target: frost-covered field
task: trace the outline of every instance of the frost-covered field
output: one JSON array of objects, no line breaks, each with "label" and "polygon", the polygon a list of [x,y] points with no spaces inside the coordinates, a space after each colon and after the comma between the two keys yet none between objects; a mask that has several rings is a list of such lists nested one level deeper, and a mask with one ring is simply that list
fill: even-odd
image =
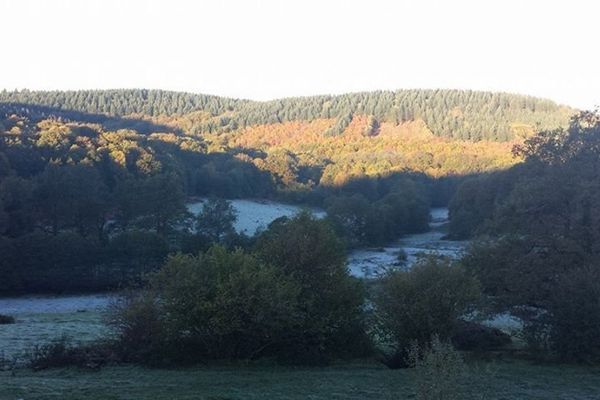
[{"label": "frost-covered field", "polygon": [[83,342],[95,339],[105,334],[107,330],[102,320],[102,313],[111,301],[111,295],[84,295],[80,296],[62,296],[58,297],[38,296],[11,298],[0,298],[0,313],[14,316],[16,320],[15,324],[0,325],[0,357],[10,360],[21,356],[35,345],[46,343],[63,335],[76,342]]},{"label": "frost-covered field", "polygon": [[[261,229],[265,229],[271,222],[280,217],[285,216],[293,216],[304,208],[298,206],[265,200],[244,200],[236,199],[230,201],[232,205],[237,212],[237,220],[235,224],[235,228],[238,233],[243,233],[251,236]],[[188,210],[196,215],[201,212],[203,205],[203,200],[199,202],[188,204]],[[310,209],[314,215],[321,217],[325,217],[325,212],[317,209]]]}]

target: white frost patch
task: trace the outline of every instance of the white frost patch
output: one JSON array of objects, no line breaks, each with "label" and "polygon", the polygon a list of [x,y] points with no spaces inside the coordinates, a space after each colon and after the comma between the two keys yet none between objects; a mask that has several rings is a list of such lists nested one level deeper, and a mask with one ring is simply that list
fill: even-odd
[{"label": "white frost patch", "polygon": [[[294,215],[303,209],[302,207],[265,200],[228,200],[237,212],[237,219],[234,225],[237,232],[252,236],[260,229],[265,229],[271,222],[280,217],[285,216],[289,217]],[[196,215],[202,211],[203,201],[197,202],[186,205],[189,211]],[[324,210],[314,209],[309,209],[317,218],[323,218],[325,214]]]},{"label": "white frost patch", "polygon": [[507,312],[503,313],[497,314],[490,318],[482,322],[484,325],[495,328],[499,329],[509,334],[514,335],[517,333],[521,332],[523,328],[523,324],[522,320],[514,316]]},{"label": "white frost patch", "polygon": [[352,251],[348,257],[348,267],[351,275],[364,278],[375,278],[391,268],[400,268],[409,264],[398,261],[398,255],[401,250],[401,247],[387,247],[380,249],[357,249]]}]

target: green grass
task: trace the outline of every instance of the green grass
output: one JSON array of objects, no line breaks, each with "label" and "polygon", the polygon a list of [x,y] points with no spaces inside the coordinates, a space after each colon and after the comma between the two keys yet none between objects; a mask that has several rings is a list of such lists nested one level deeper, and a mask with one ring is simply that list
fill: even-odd
[{"label": "green grass", "polygon": [[[360,364],[352,364],[322,368],[301,368],[265,366],[228,366],[198,367],[182,369],[150,369],[133,366],[111,366],[98,371],[84,371],[76,369],[60,369],[37,372],[22,370],[0,372],[0,400],[75,399],[79,400],[142,399],[162,400],[197,399],[215,400],[238,399],[345,399],[407,399],[414,398],[411,381],[413,370],[389,370],[376,363],[365,362]],[[485,399],[545,399],[585,400],[600,399],[600,369],[558,365],[550,366],[538,366],[519,361],[509,362],[499,362],[491,366],[492,372],[491,377],[474,382],[472,389],[475,394],[490,393]]]}]

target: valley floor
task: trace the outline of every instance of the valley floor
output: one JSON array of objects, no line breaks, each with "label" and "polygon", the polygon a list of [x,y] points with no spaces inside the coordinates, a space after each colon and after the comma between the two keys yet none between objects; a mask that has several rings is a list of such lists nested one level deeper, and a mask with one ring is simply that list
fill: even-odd
[{"label": "valley floor", "polygon": [[[149,369],[131,366],[114,366],[95,371],[86,371],[75,369],[61,369],[36,372],[24,369],[15,371],[14,376],[8,371],[0,372],[0,400],[20,399],[35,400],[45,399],[68,400],[150,399],[155,400],[204,399],[219,400],[232,399],[345,399],[414,399],[411,370],[390,370],[377,363],[364,363],[322,368],[257,366],[228,366],[198,367],[182,369]],[[534,365],[520,361],[500,362],[485,365],[489,370],[487,379],[473,382],[472,389],[477,399],[540,399],[589,400],[600,399],[600,369],[557,365]]]}]

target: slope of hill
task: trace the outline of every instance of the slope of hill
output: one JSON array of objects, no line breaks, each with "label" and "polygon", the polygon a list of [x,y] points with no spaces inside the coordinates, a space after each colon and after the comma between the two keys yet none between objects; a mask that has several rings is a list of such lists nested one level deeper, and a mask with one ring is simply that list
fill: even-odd
[{"label": "slope of hill", "polygon": [[538,129],[550,129],[565,125],[573,110],[548,100],[527,96],[510,94],[460,90],[407,90],[354,93],[335,96],[318,96],[282,99],[264,102],[241,100],[205,95],[154,90],[93,90],[89,91],[4,91],[0,92],[0,103],[7,103],[53,107],[63,112],[70,111],[121,116],[136,114],[156,117],[161,116],[180,116],[194,112],[202,112],[203,118],[196,118],[191,130],[196,133],[229,131],[249,126],[295,121],[313,121],[317,119],[334,119],[335,123],[326,130],[327,135],[341,135],[355,116],[367,116],[371,118],[372,133],[376,132],[379,124],[383,122],[395,124],[411,121],[422,120],[434,135],[458,139],[506,141]]},{"label": "slope of hill", "polygon": [[[26,91],[0,91],[0,114],[4,118],[5,131],[12,129],[11,140],[31,143],[35,147],[53,147],[52,158],[64,160],[98,159],[98,154],[104,154],[135,173],[143,173],[173,163],[175,153],[224,154],[237,163],[270,173],[279,189],[305,190],[321,186],[341,186],[360,178],[378,178],[395,174],[416,173],[435,178],[473,174],[509,167],[518,161],[509,152],[513,145],[538,130],[565,127],[574,110],[543,99],[511,94],[455,90],[404,90],[284,99],[262,102],[156,90],[123,90],[42,92]],[[223,163],[189,163],[190,156],[175,163],[183,166],[189,187],[194,188],[224,172],[232,177],[230,166],[223,169]],[[46,133],[48,126],[68,125],[60,138],[56,137],[59,128],[51,134]],[[77,139],[81,125],[94,129],[85,139]],[[219,192],[237,194],[235,187]],[[59,141],[63,154],[57,156]],[[89,155],[84,157],[82,147],[86,147]],[[144,165],[139,172],[135,165]],[[37,136],[46,137],[40,143]],[[68,152],[76,152],[75,159]]]}]

